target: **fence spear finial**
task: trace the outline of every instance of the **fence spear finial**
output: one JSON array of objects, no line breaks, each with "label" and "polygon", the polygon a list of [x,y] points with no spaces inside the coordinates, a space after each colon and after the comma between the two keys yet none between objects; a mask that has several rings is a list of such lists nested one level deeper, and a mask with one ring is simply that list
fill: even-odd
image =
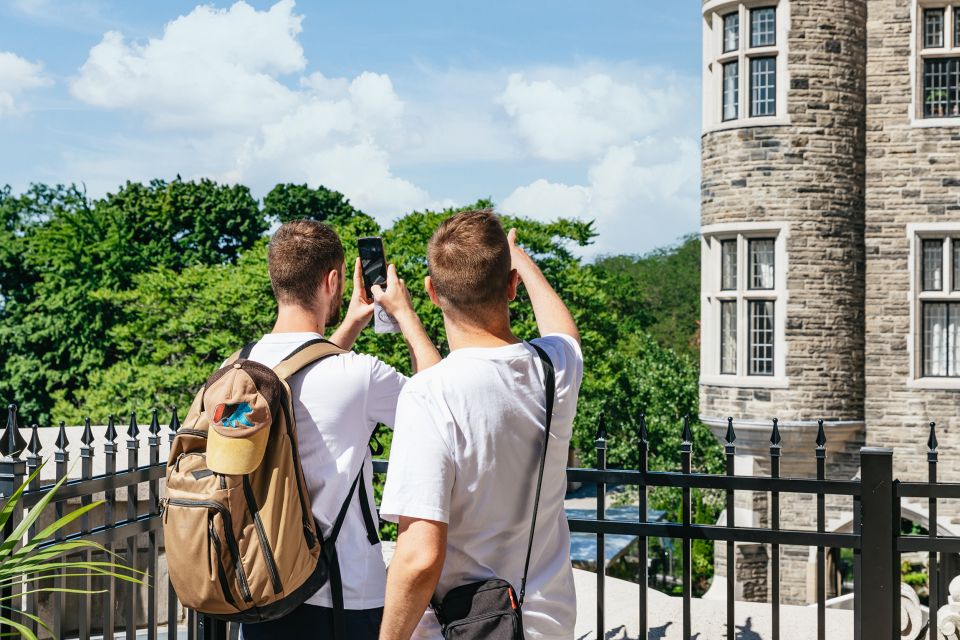
[{"label": "fence spear finial", "polygon": [[181,426],[176,405],[172,406],[172,411],[171,422],[169,423],[169,427],[170,435],[171,439],[176,435],[179,430]]},{"label": "fence spear finial", "polygon": [[936,422],[929,422],[929,434],[927,446],[929,451],[933,452],[937,450],[938,446],[938,442],[936,434]]},{"label": "fence spear finial", "polygon": [[773,418],[773,428],[770,442],[772,446],[780,446],[782,439],[779,429],[778,422],[778,418]]},{"label": "fence spear finial", "polygon": [[599,415],[598,424],[597,434],[596,438],[598,441],[602,440],[606,440],[607,436],[606,422],[605,417],[605,411],[602,410]]},{"label": "fence spear finial", "polygon": [[132,411],[130,417],[127,433],[129,440],[136,440],[140,432],[137,422],[136,417],[136,413]]},{"label": "fence spear finial", "polygon": [[117,437],[117,432],[115,426],[115,417],[112,413],[108,417],[108,426],[105,435],[105,440],[109,443],[114,443]]},{"label": "fence spear finial", "polygon": [[818,423],[818,433],[816,439],[817,448],[824,449],[827,441],[826,439],[824,427],[824,420],[819,418]]},{"label": "fence spear finial", "polygon": [[683,420],[682,443],[685,444],[692,444],[693,436],[691,427],[690,422],[690,418],[689,414],[685,414]]},{"label": "fence spear finial", "polygon": [[8,405],[8,411],[6,429],[0,441],[0,452],[9,457],[13,457],[18,450],[17,442],[19,433],[18,428],[18,418],[17,413],[18,409],[16,404],[12,403]]},{"label": "fence spear finial", "polygon": [[160,432],[160,426],[158,420],[158,410],[155,408],[153,408],[151,414],[151,420],[149,428],[149,432],[152,436],[156,437]]},{"label": "fence spear finial", "polygon": [[639,426],[639,438],[642,443],[648,443],[649,439],[649,434],[647,425],[645,412],[641,412],[639,418],[640,423]]},{"label": "fence spear finial", "polygon": [[31,427],[31,437],[29,442],[27,448],[34,458],[38,457],[42,447],[38,433],[38,424],[34,423]]},{"label": "fence spear finial", "polygon": [[734,421],[733,417],[727,417],[727,431],[725,436],[725,440],[726,444],[731,445],[735,443],[736,439],[736,434],[734,428]]},{"label": "fence spear finial", "polygon": [[84,428],[81,440],[85,447],[90,448],[94,442],[94,438],[91,425],[91,420],[88,416],[84,421]]},{"label": "fence spear finial", "polygon": [[67,437],[64,421],[60,421],[59,426],[59,430],[57,439],[55,444],[58,450],[62,452],[66,451],[69,444]]}]

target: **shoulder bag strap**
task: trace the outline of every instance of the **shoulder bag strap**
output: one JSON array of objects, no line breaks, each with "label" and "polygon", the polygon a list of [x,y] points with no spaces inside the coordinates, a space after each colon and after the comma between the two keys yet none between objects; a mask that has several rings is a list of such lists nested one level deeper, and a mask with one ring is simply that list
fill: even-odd
[{"label": "shoulder bag strap", "polygon": [[537,517],[550,434],[555,395],[555,370],[552,362],[544,350],[536,344],[529,343],[537,352],[543,364],[546,395],[546,414],[544,443],[542,449],[534,506],[522,581],[519,596],[519,607],[523,605]]}]

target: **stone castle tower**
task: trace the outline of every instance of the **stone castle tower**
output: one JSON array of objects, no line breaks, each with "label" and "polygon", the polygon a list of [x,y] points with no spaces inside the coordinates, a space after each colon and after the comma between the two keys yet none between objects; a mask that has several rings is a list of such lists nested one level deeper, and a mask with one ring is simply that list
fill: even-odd
[{"label": "stone castle tower", "polygon": [[[771,418],[778,417],[782,437],[781,474],[812,477],[817,419],[827,421],[828,477],[849,479],[857,473],[857,450],[864,444],[893,446],[901,477],[922,467],[927,420],[942,422],[941,441],[948,451],[960,443],[949,435],[960,400],[960,6],[922,0],[820,0],[703,1],[702,274],[701,419],[722,439],[728,415],[735,418],[739,472],[769,474]],[[784,547],[781,562],[784,602],[811,602],[812,567],[808,548]],[[739,546],[737,560],[738,590],[745,599],[766,598],[769,563],[764,547]],[[811,529],[812,498],[781,496],[781,527]],[[769,517],[765,495],[738,496],[737,525],[765,525]],[[828,519],[849,520],[849,503],[832,502]],[[960,476],[960,452],[940,458]],[[718,557],[718,574],[726,574],[726,558]]]}]

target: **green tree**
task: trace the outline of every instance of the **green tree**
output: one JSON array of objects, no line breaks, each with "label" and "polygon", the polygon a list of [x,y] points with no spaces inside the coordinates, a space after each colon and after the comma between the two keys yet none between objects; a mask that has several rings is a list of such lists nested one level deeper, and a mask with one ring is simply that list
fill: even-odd
[{"label": "green tree", "polygon": [[312,188],[305,184],[299,185],[286,183],[277,185],[264,197],[263,204],[264,213],[269,219],[284,222],[299,219],[311,219],[336,224],[340,224],[349,220],[361,212],[353,207],[343,194],[323,187]]},{"label": "green tree", "polygon": [[193,264],[227,264],[235,261],[241,251],[254,245],[266,229],[266,220],[246,187],[219,185],[211,181],[185,182],[178,179],[172,182],[154,181],[147,185],[128,183],[116,193],[93,201],[76,187],[34,185],[20,197],[5,196],[0,203],[6,226],[13,226],[1,238],[0,260],[15,264],[14,270],[4,266],[2,295],[5,302],[0,337],[0,348],[5,354],[0,382],[2,396],[20,402],[24,413],[40,423],[49,422],[54,401],[74,402],[76,390],[88,384],[88,377],[116,362],[117,355],[106,338],[110,328],[125,319],[125,308],[104,304],[98,292],[129,290],[137,275],[161,267],[177,272]]},{"label": "green tree", "polygon": [[620,316],[635,321],[640,329],[649,333],[661,344],[679,353],[688,355],[696,362],[699,357],[700,287],[700,242],[698,236],[689,236],[674,246],[658,249],[642,256],[619,255],[603,257],[597,260],[594,267],[609,276],[611,290],[618,292],[614,298]]}]

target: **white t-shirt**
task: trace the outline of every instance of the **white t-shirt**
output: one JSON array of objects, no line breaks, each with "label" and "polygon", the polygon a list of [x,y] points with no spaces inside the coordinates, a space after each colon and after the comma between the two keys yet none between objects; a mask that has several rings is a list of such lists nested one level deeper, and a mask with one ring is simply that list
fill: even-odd
[{"label": "white t-shirt", "polygon": [[[378,423],[393,426],[399,393],[408,379],[373,356],[351,353],[330,357],[303,369],[289,379],[297,428],[299,451],[314,517],[320,522],[324,536],[328,536],[353,481],[363,465],[367,494],[372,513],[376,513],[373,499],[371,454],[368,445],[372,432]],[[360,506],[359,487],[354,494],[336,545],[341,569],[345,609],[372,609],[384,606],[385,571],[380,544],[371,545],[368,540]],[[272,368],[304,342],[323,336],[315,333],[279,333],[265,335],[253,348],[249,358]],[[329,583],[306,601],[310,604],[333,607]]]},{"label": "white t-shirt", "polygon": [[[439,364],[414,376],[401,393],[380,517],[394,521],[403,516],[448,523],[447,555],[436,593],[441,599],[451,588],[499,576],[520,590],[545,425],[545,393],[542,364],[535,350],[526,343],[494,348],[467,348],[455,350]],[[576,610],[568,525],[563,507],[568,451],[583,369],[581,348],[570,336],[555,334],[533,341],[547,352],[556,370],[556,395],[550,440],[523,612],[527,638],[567,640],[573,638]],[[432,610],[428,609],[413,638],[439,640],[442,634]]]}]

